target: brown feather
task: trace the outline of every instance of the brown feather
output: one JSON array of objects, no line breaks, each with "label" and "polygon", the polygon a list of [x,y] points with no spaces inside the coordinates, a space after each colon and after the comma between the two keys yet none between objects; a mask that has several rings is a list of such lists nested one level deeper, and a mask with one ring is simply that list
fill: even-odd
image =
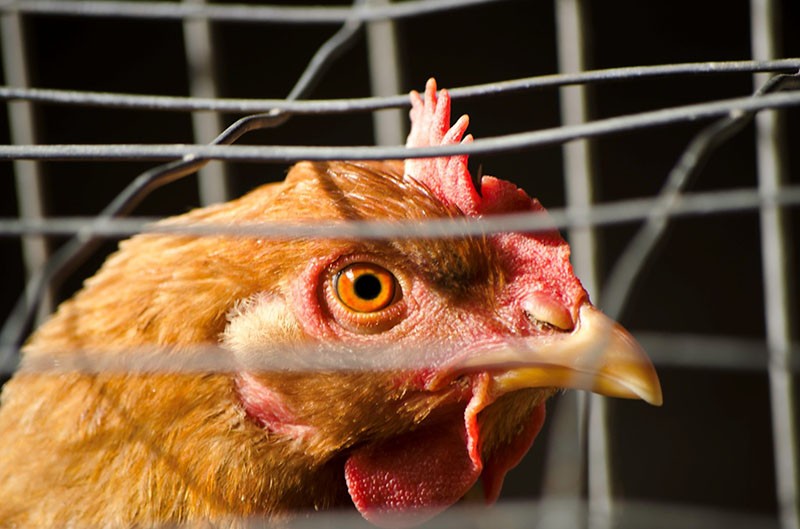
[{"label": "brown feather", "polygon": [[[316,256],[365,251],[408,261],[437,288],[454,296],[490,300],[491,285],[502,284],[502,275],[492,264],[490,250],[481,238],[435,241],[276,240],[214,236],[202,237],[150,233],[127,240],[75,297],[61,305],[55,315],[33,335],[26,347],[23,368],[3,389],[0,417],[0,526],[147,526],[170,522],[230,521],[239,516],[271,516],[299,509],[312,510],[350,504],[342,475],[342,452],[365,439],[387,438],[443,412],[457,387],[411,398],[392,376],[372,373],[265,373],[259,376],[326,435],[313,446],[305,446],[269,432],[246,415],[238,399],[231,373],[38,372],[24,369],[39,360],[66,359],[84,354],[111,357],[136,356],[136,348],[167,348],[169,357],[179,361],[193,346],[218,345],[230,312],[237,303],[261,292],[282,292],[298,269]],[[264,186],[235,201],[198,210],[164,221],[169,224],[234,223],[274,220],[311,221],[353,219],[409,220],[460,215],[452,206],[443,206],[425,187],[403,179],[398,163],[305,163],[295,165],[283,183]],[[483,413],[496,424],[525,416],[547,393],[522,394]],[[489,449],[504,442],[501,433],[485,441]]]}]

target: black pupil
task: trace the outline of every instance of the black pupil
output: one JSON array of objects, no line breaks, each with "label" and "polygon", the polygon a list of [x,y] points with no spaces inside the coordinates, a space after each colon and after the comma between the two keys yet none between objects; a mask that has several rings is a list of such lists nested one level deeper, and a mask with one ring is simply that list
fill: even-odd
[{"label": "black pupil", "polygon": [[372,300],[378,297],[382,289],[381,281],[375,275],[365,274],[360,276],[355,280],[354,287],[356,295],[360,298],[366,300]]}]

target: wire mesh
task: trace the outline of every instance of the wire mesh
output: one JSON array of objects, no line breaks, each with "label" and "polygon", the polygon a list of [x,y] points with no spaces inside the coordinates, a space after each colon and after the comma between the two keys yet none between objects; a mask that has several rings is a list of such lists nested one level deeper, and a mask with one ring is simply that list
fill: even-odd
[{"label": "wire mesh", "polygon": [[[601,307],[624,322],[632,307],[659,306],[658,297],[643,301],[637,289],[653,271],[653,258],[671,259],[660,251],[676,223],[689,219],[708,223],[731,214],[760,214],[761,235],[751,236],[763,261],[765,338],[742,337],[733,324],[716,326],[717,334],[685,331],[680,317],[647,333],[647,320],[635,333],[668,375],[668,400],[696,373],[713,373],[719,387],[741,384],[745,390],[755,384],[736,373],[769,373],[770,401],[730,417],[722,400],[706,410],[722,412],[719,421],[741,421],[724,432],[753,428],[751,415],[772,416],[772,445],[755,444],[766,454],[750,454],[761,468],[773,460],[775,473],[750,471],[762,479],[742,488],[698,465],[659,487],[661,465],[637,474],[643,456],[627,459],[625,435],[646,443],[636,431],[644,412],[595,398],[578,406],[563,398],[556,405],[546,453],[530,454],[548,462],[544,471],[533,463],[523,463],[523,470],[545,475],[541,489],[511,484],[525,503],[503,503],[491,511],[454,510],[430,523],[435,526],[584,526],[601,527],[699,525],[798,527],[794,380],[799,362],[793,334],[797,248],[789,231],[800,196],[795,152],[780,149],[796,140],[799,61],[763,43],[777,40],[776,6],[755,2],[745,18],[752,24],[753,60],[708,62],[701,48],[699,62],[588,70],[603,28],[587,2],[554,2],[553,47],[562,73],[467,85],[491,75],[478,65],[476,76],[450,90],[456,105],[472,113],[488,100],[528,99],[560,89],[561,119],[516,130],[503,122],[467,145],[412,149],[400,146],[397,116],[374,126],[377,146],[322,144],[314,127],[302,126],[300,145],[286,145],[280,140],[292,121],[310,116],[331,120],[409,106],[407,97],[399,93],[402,64],[391,57],[414,55],[412,26],[379,31],[377,24],[409,24],[461,12],[498,11],[508,21],[519,2],[469,1],[356,2],[351,6],[282,6],[209,4],[201,1],[163,2],[17,1],[1,2],[5,80],[0,96],[9,102],[10,142],[0,146],[0,160],[13,160],[19,198],[0,222],[0,235],[25,241],[24,253],[9,256],[24,261],[29,277],[26,290],[4,322],[1,338],[4,373],[12,371],[18,348],[48,292],[63,292],[62,283],[106,240],[148,231],[282,238],[302,237],[417,238],[534,230],[554,225],[567,230],[577,269]],[[468,153],[490,164],[496,155],[509,156],[563,145],[564,207],[549,207],[549,215],[521,214],[464,222],[442,221],[396,224],[366,221],[324,226],[270,223],[247,226],[173,226],[153,224],[154,216],[127,217],[154,189],[181,180],[213,161],[283,164],[304,159],[391,159]],[[38,60],[23,33],[23,21],[67,25],[76,18],[105,21],[120,18],[136,24],[182,23],[189,96],[145,95],[90,89],[32,88],[25,74]],[[285,98],[218,97],[220,52],[213,51],[223,34],[222,24],[250,25],[337,25],[337,30],[319,44]],[[39,142],[31,108],[86,106],[102,112],[130,109],[182,115],[192,111],[196,142],[208,141],[209,129],[220,133],[211,143],[188,145],[186,141],[143,143]],[[37,165],[60,162],[170,162],[141,173],[97,214],[64,215],[46,208]],[[671,150],[671,172],[647,167],[645,196],[622,192],[600,201],[609,172],[602,170],[604,141],[635,132],[645,134],[658,128],[673,132],[686,146]],[[697,83],[699,79],[738,79],[754,73],[769,74],[756,80],[756,94],[724,88],[700,103],[696,99],[608,115],[593,112],[593,99],[606,87],[629,84],[634,92],[667,90],[671,83]],[[758,176],[758,183],[704,187],[687,192],[714,154],[741,136],[757,111],[781,109],[785,125],[759,114],[757,167],[742,172]],[[344,96],[304,101],[344,56],[354,55],[366,23],[370,23],[370,49],[390,47],[359,67],[372,72],[373,97],[349,85]],[[201,178],[201,202],[226,198],[232,177],[218,172]],[[722,497],[761,487],[771,491],[744,505],[693,488],[709,483]],[[70,236],[46,261],[41,236]],[[655,444],[658,458],[687,457],[669,441]],[[260,145],[232,145],[270,128],[279,133]],[[315,526],[354,526],[357,518],[310,519]],[[638,231],[615,238],[600,229],[642,223]],[[450,72],[451,56],[441,56],[424,75],[438,75],[437,67]],[[690,428],[670,413],[650,412],[674,428]],[[222,113],[246,115],[221,132]],[[644,419],[650,430],[668,438],[676,433]],[[660,275],[665,288],[675,288],[683,276]],[[19,288],[7,288],[7,304],[21,293]],[[393,73],[396,79],[388,88],[378,83]],[[524,185],[535,196],[541,180]],[[792,5],[782,10],[791,28]],[[757,285],[761,278],[747,277],[739,282]],[[798,43],[789,39],[787,49],[797,54]],[[731,448],[731,464],[744,453]],[[695,420],[698,436],[708,435]],[[700,447],[692,462],[703,461]],[[704,128],[682,129],[699,122]]]}]

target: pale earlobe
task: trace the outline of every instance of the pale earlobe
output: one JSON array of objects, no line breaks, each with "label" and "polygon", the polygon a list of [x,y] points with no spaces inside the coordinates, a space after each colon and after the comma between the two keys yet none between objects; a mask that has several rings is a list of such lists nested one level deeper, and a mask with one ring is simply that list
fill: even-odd
[{"label": "pale earlobe", "polygon": [[260,293],[246,299],[238,301],[227,315],[228,323],[220,337],[221,345],[234,353],[236,360],[249,370],[265,370],[271,367],[279,369],[286,367],[275,363],[287,357],[287,350],[302,343],[305,337],[295,316],[282,296],[274,294]]}]

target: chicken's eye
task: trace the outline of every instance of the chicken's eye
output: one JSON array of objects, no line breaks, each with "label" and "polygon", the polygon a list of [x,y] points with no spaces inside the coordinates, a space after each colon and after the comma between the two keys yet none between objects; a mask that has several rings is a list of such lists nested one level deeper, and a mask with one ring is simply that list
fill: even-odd
[{"label": "chicken's eye", "polygon": [[393,274],[384,268],[374,264],[366,263],[353,263],[342,269],[334,278],[334,290],[339,300],[348,308],[357,312],[367,313],[380,311],[390,305],[395,299],[397,291],[397,281]]}]

